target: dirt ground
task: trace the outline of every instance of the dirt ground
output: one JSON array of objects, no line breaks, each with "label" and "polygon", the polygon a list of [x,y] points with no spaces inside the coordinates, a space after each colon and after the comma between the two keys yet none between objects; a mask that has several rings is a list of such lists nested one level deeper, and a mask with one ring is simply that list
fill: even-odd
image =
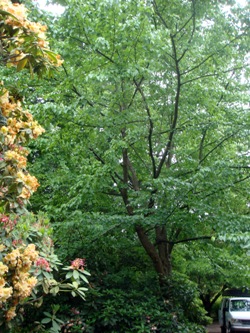
[{"label": "dirt ground", "polygon": [[207,333],[221,333],[220,327],[218,323],[216,323],[209,325],[207,328]]}]

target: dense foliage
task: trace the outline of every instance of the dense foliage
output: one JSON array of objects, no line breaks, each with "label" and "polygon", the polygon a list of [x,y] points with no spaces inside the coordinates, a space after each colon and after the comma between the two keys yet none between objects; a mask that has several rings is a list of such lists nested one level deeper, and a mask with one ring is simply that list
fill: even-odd
[{"label": "dense foliage", "polygon": [[[48,22],[51,27],[49,31],[52,45],[64,57],[63,71],[58,72],[53,79],[41,84],[34,78],[27,84],[25,76],[19,76],[18,85],[19,93],[25,96],[26,103],[46,130],[40,140],[30,143],[29,165],[41,184],[31,201],[32,211],[46,211],[52,221],[56,236],[56,246],[61,260],[66,262],[73,257],[86,257],[92,274],[90,291],[85,304],[60,296],[58,308],[52,308],[52,314],[44,321],[51,322],[55,315],[65,318],[70,305],[76,306],[88,332],[158,332],[204,332],[203,325],[208,322],[204,308],[208,313],[226,286],[249,286],[249,118],[247,93],[249,28],[247,8],[242,8],[234,1],[177,0],[127,1],[98,0],[88,1],[65,0],[65,13],[56,19],[33,10],[33,16]],[[41,321],[42,313],[36,313],[36,319]]]},{"label": "dense foliage", "polygon": [[172,269],[171,256],[176,245],[186,241],[216,238],[233,241],[239,241],[246,247],[249,240],[249,181],[248,150],[249,118],[247,110],[247,47],[248,39],[247,10],[243,10],[234,3],[228,7],[224,2],[190,1],[165,2],[105,1],[66,1],[65,13],[54,23],[52,35],[65,60],[64,71],[53,83],[52,93],[37,89],[41,104],[33,105],[33,111],[46,110],[46,119],[40,111],[38,116],[48,131],[46,135],[33,150],[36,172],[44,182],[33,205],[45,209],[56,222],[73,221],[84,223],[90,213],[97,213],[92,215],[93,223],[102,220],[106,225],[114,223],[132,226],[143,247],[150,258],[157,273],[162,277],[169,275]]}]

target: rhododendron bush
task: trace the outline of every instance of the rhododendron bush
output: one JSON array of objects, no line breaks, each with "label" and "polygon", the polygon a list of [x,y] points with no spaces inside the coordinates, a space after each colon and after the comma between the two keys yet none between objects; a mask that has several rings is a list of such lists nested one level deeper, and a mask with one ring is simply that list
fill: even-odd
[{"label": "rhododendron bush", "polygon": [[45,34],[47,27],[39,23],[32,22],[27,19],[27,10],[23,4],[12,3],[10,0],[1,0],[0,7],[0,14],[1,18],[0,27],[1,38],[2,60],[9,66],[13,65],[16,66],[18,71],[22,70],[24,68],[29,68],[32,74],[34,72],[42,76],[44,73],[51,74],[55,66],[60,66],[62,62],[59,55],[51,51],[48,47]]},{"label": "rhododendron bush", "polygon": [[0,105],[2,113],[2,117],[6,124],[1,126],[0,131],[0,162],[1,180],[0,195],[1,201],[0,206],[3,211],[13,211],[22,212],[31,195],[39,186],[37,179],[29,174],[26,170],[26,166],[28,151],[24,146],[31,139],[36,138],[45,130],[35,121],[34,121],[32,116],[27,110],[23,110],[20,101],[15,101],[6,89],[1,85]]},{"label": "rhododendron bush", "polygon": [[[22,108],[22,101],[10,93],[1,81],[0,86],[0,232],[1,236],[0,249],[0,330],[9,329],[13,320],[19,320],[25,311],[25,304],[41,304],[44,295],[50,293],[54,295],[61,291],[70,291],[73,296],[78,295],[84,298],[85,288],[81,287],[82,282],[87,283],[86,275],[90,275],[84,268],[86,262],[82,259],[77,259],[69,266],[64,269],[68,271],[59,281],[54,278],[54,273],[61,264],[58,258],[54,253],[54,249],[49,222],[42,214],[34,215],[28,212],[26,208],[30,197],[37,189],[39,185],[38,180],[27,171],[26,167],[29,150],[25,147],[31,139],[35,139],[45,131],[32,116],[30,112]],[[13,3],[7,0],[1,0],[0,7],[0,31],[1,63],[5,66],[15,66],[19,71],[27,67],[32,74],[36,73],[40,76],[44,74],[51,75],[52,71],[62,63],[60,56],[51,51],[45,36],[46,27],[38,23],[30,22],[27,18],[26,8],[20,4]]]}]

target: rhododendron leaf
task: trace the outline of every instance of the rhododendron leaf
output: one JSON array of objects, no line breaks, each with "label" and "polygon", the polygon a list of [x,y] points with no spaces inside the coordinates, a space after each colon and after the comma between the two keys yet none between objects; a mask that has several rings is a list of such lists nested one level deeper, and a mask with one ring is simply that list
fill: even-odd
[{"label": "rhododendron leaf", "polygon": [[6,16],[10,16],[16,20],[17,21],[19,21],[17,17],[10,13],[1,9],[0,10],[0,15]]},{"label": "rhododendron leaf", "polygon": [[68,272],[66,275],[66,279],[68,279],[72,277],[73,273],[72,271]]},{"label": "rhododendron leaf", "polygon": [[51,276],[48,272],[44,271],[43,270],[43,274],[46,278],[46,279],[50,280]]},{"label": "rhododendron leaf", "polygon": [[84,269],[84,271],[82,273],[86,275],[91,276],[91,274],[87,271]]},{"label": "rhododendron leaf", "polygon": [[53,287],[50,291],[50,293],[54,295],[58,293],[60,290],[59,286],[57,286]]},{"label": "rhododendron leaf", "polygon": [[87,283],[88,283],[88,281],[86,277],[82,274],[80,274],[80,278]]},{"label": "rhododendron leaf", "polygon": [[75,289],[77,289],[79,285],[76,281],[73,281],[72,284]]},{"label": "rhododendron leaf", "polygon": [[52,61],[57,62],[57,57],[56,56],[57,54],[56,53],[52,51],[47,49],[43,49],[43,52],[47,54]]},{"label": "rhododendron leaf", "polygon": [[46,315],[48,317],[52,317],[51,313],[45,311],[44,313],[43,311],[44,315]]},{"label": "rhododendron leaf", "polygon": [[24,59],[19,60],[17,67],[17,71],[21,71],[26,65],[28,61],[28,58],[26,57],[22,58]]},{"label": "rhododendron leaf", "polygon": [[43,283],[42,286],[45,293],[48,294],[49,292],[49,288],[47,284],[45,283]]},{"label": "rhododendron leaf", "polygon": [[73,270],[73,275],[74,279],[77,279],[75,280],[79,279],[79,272],[77,270]]},{"label": "rhododendron leaf", "polygon": [[46,324],[52,321],[52,319],[50,318],[45,318],[41,320],[41,323]]}]

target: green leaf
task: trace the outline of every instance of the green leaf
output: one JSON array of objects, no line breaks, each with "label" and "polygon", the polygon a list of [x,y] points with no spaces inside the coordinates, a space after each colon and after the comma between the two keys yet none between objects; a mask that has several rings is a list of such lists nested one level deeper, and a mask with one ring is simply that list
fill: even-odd
[{"label": "green leaf", "polygon": [[91,276],[91,275],[88,271],[84,270],[82,273],[86,275]]},{"label": "green leaf", "polygon": [[88,281],[86,277],[82,274],[80,274],[80,278],[85,282],[88,283]]},{"label": "green leaf", "polygon": [[77,270],[73,270],[73,276],[75,280],[78,280],[79,278],[79,272]]},{"label": "green leaf", "polygon": [[72,284],[75,289],[77,289],[79,285],[76,281],[73,281]]},{"label": "green leaf", "polygon": [[26,57],[22,58],[22,59],[18,61],[17,68],[18,73],[20,71],[25,67],[28,61],[28,57]]},{"label": "green leaf", "polygon": [[73,276],[73,272],[71,271],[69,271],[66,275],[66,279],[68,279],[72,277]]},{"label": "green leaf", "polygon": [[41,323],[46,324],[52,321],[52,319],[50,318],[45,318],[41,320]]},{"label": "green leaf", "polygon": [[14,15],[6,11],[0,9],[0,15],[6,16],[10,16],[16,20],[17,21],[19,21]]}]

